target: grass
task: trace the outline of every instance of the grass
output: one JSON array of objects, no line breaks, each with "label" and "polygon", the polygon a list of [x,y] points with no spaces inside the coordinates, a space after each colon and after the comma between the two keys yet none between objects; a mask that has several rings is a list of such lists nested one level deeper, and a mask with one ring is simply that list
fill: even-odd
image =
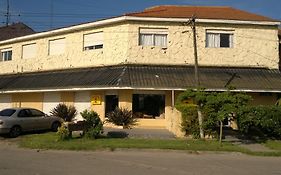
[{"label": "grass", "polygon": [[[281,156],[281,150],[272,152],[252,152],[249,150],[233,144],[228,142],[223,142],[221,147],[218,141],[189,140],[177,139],[170,140],[154,139],[143,139],[121,138],[102,138],[94,140],[89,139],[77,138],[65,141],[58,141],[55,133],[45,133],[39,134],[27,135],[23,137],[19,143],[20,147],[35,149],[44,149],[67,150],[103,150],[107,149],[110,150],[114,150],[119,148],[132,149],[158,149],[181,150],[185,150],[193,152],[200,151],[230,152],[239,152],[251,155],[262,156]],[[280,145],[281,145],[279,141],[279,149],[281,148]]]},{"label": "grass", "polygon": [[275,150],[281,151],[281,141],[279,140],[269,140],[265,142],[264,145],[269,148]]}]

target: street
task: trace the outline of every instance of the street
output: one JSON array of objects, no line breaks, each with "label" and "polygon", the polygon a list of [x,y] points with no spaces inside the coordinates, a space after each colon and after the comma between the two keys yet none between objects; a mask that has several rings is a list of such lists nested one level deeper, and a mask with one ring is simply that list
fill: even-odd
[{"label": "street", "polygon": [[182,151],[148,150],[126,150],[104,151],[89,152],[42,150],[31,150],[18,148],[13,144],[9,144],[4,141],[0,141],[0,175],[48,175],[52,174],[67,175],[85,175],[89,174],[106,175],[124,175],[128,174],[137,175],[172,175],[195,174],[209,175],[214,174],[219,175],[232,174],[247,175],[252,174],[259,175],[281,175],[281,158],[271,157],[258,157],[245,155],[238,153],[190,153]]}]

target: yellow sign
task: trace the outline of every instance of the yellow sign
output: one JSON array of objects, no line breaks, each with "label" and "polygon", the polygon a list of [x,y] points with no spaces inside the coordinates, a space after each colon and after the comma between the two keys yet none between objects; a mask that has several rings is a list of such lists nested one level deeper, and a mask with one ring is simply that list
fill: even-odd
[{"label": "yellow sign", "polygon": [[99,95],[93,95],[91,100],[91,104],[94,105],[101,105],[101,96]]}]

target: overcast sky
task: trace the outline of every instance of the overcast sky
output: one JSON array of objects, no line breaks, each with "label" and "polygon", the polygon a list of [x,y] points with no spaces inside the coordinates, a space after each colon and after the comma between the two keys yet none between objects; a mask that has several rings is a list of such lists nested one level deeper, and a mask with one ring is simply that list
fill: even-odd
[{"label": "overcast sky", "polygon": [[[142,11],[145,8],[157,5],[190,5],[231,6],[243,10],[273,18],[274,19],[281,20],[281,0],[78,0],[10,0],[10,11],[11,15],[10,22],[23,22],[37,31],[43,31],[55,28],[62,27],[85,22],[93,21],[104,18],[108,18],[114,16],[118,16],[128,12]],[[0,25],[5,25],[6,18],[5,16],[7,5],[7,0],[0,0]]]}]

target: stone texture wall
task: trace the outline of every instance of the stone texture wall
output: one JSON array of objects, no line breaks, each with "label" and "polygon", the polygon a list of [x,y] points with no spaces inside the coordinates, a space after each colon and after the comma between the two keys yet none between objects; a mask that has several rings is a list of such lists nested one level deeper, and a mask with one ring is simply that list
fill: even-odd
[{"label": "stone texture wall", "polygon": [[181,131],[181,112],[180,112],[175,108],[170,107],[166,107],[165,110],[166,127],[167,129],[178,137],[183,137],[185,136],[184,132]]},{"label": "stone texture wall", "polygon": [[[98,28],[81,31],[74,31],[71,33],[65,34],[33,40],[6,45],[0,45],[0,50],[7,48],[12,48],[13,52],[13,56],[11,61],[0,62],[1,69],[0,74],[11,73],[25,72],[29,72],[47,70],[62,69],[71,68],[99,66],[118,64],[122,63],[126,61],[126,57],[128,41],[128,24],[119,24],[112,26],[106,26],[102,28]],[[104,42],[103,49],[100,49],[83,51],[83,35],[89,33],[98,32],[103,30],[104,36]],[[66,40],[65,49],[65,53],[60,55],[48,55],[48,44],[49,40],[60,38],[64,38],[64,36]],[[37,47],[37,53],[35,58],[26,59],[22,59],[22,45],[29,44],[32,43],[36,43]]]},{"label": "stone texture wall", "polygon": [[[266,26],[242,25],[218,24],[198,24],[197,28],[198,52],[199,64],[207,66],[241,66],[266,67],[274,69],[278,68],[278,45],[277,28]],[[181,64],[190,65],[194,64],[193,45],[193,35],[190,26],[185,26],[179,23],[131,23],[129,30],[129,48],[128,52],[129,62],[133,63],[154,64]],[[137,41],[138,39],[138,33],[139,27],[168,28],[168,47],[163,49],[159,47],[143,46],[139,46]],[[205,48],[206,30],[231,30],[234,34],[234,48]]]},{"label": "stone texture wall", "polygon": [[[0,50],[12,47],[13,51],[13,61],[0,62],[1,69],[0,74],[48,70],[70,68],[86,67],[110,65],[127,63],[146,64],[178,64],[191,65],[194,63],[192,33],[190,26],[183,25],[182,23],[158,22],[127,22],[79,31],[74,31],[71,33],[62,34],[57,36],[47,37],[5,45],[0,45]],[[278,44],[277,27],[252,25],[208,24],[198,24],[197,28],[199,64],[209,66],[243,66],[266,67],[274,69],[278,67],[279,58],[278,53]],[[139,46],[139,27],[160,28],[168,28],[168,48],[163,48],[147,46]],[[234,48],[205,48],[206,29],[234,30]],[[100,49],[83,51],[83,34],[84,34],[103,31],[104,35],[104,48]],[[66,37],[66,43],[65,54],[48,56],[48,40],[61,38]],[[37,54],[36,58],[22,59],[22,45],[36,43],[37,45]]]}]

